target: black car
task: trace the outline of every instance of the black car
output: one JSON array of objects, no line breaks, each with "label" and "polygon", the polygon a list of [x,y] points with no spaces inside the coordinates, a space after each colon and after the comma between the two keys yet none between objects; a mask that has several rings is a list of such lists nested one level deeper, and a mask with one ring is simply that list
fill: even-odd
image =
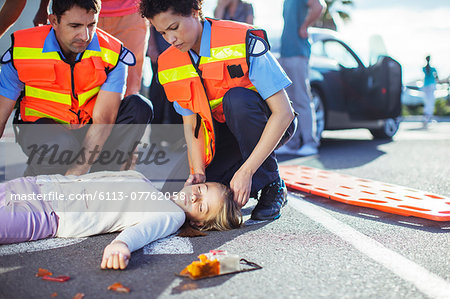
[{"label": "black car", "polygon": [[362,128],[368,128],[375,138],[391,139],[396,133],[400,125],[402,80],[400,64],[390,57],[382,55],[374,65],[366,67],[361,60],[349,46],[337,37],[337,33],[328,29],[310,28],[311,48],[310,71],[310,78],[311,90],[316,111],[317,134],[320,139],[323,130],[332,130]]}]

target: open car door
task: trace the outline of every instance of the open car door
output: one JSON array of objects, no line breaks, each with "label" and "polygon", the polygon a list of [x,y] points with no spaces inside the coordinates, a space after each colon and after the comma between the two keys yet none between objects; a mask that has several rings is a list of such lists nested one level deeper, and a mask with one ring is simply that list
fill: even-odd
[{"label": "open car door", "polygon": [[382,119],[395,118],[401,115],[401,96],[402,84],[401,65],[396,61],[390,57],[386,56],[381,56],[375,64],[365,69],[360,80],[362,80],[364,92],[361,93],[361,97],[354,101],[350,110],[350,117],[356,119],[362,118],[367,119]]}]

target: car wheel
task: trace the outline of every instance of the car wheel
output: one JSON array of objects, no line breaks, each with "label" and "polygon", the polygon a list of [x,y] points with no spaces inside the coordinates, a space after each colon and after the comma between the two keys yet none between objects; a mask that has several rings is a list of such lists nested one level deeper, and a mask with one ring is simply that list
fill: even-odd
[{"label": "car wheel", "polygon": [[382,128],[378,129],[371,129],[370,131],[374,138],[379,139],[392,139],[392,138],[397,132],[399,128],[400,124],[400,119],[398,118],[390,118],[385,120]]},{"label": "car wheel", "polygon": [[320,140],[323,132],[325,128],[325,115],[326,115],[324,102],[322,97],[321,94],[317,88],[313,87],[311,89],[312,99],[315,109],[315,113],[316,133],[316,137],[319,142]]}]

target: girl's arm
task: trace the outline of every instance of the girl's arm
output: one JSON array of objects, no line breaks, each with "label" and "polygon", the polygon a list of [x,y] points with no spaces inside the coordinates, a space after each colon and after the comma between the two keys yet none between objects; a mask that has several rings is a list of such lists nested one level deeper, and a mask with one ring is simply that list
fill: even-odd
[{"label": "girl's arm", "polygon": [[101,269],[120,269],[122,270],[126,268],[132,252],[133,252],[156,240],[166,237],[176,232],[183,224],[185,220],[185,214],[180,209],[180,212],[161,211],[155,212],[147,212],[148,217],[143,221],[133,226],[127,228],[118,235],[109,245],[105,247],[101,264]]}]

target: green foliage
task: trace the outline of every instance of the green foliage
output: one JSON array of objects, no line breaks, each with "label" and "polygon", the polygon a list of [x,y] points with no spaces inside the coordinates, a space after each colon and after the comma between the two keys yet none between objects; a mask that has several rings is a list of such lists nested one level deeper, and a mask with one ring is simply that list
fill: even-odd
[{"label": "green foliage", "polygon": [[[450,116],[450,102],[445,98],[440,98],[436,100],[435,104],[435,108],[434,115],[437,116]],[[423,115],[423,105],[410,106],[402,105],[402,116],[419,115]]]},{"label": "green foliage", "polygon": [[423,115],[423,106],[419,105],[412,106],[402,105],[402,116],[420,115]]},{"label": "green foliage", "polygon": [[444,98],[439,98],[441,99],[437,99],[435,105],[435,115],[440,116],[450,116],[450,103]]}]

